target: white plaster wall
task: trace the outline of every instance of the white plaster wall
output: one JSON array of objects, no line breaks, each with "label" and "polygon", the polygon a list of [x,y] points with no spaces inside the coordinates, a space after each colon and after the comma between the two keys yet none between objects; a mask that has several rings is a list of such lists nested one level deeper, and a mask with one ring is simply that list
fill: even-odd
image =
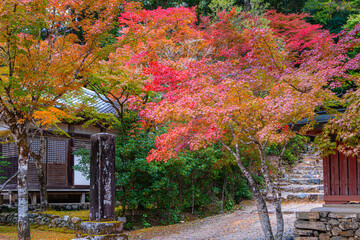
[{"label": "white plaster wall", "polygon": [[62,123],[58,123],[57,126],[58,128],[57,128],[53,126],[51,126],[46,130],[59,130],[57,129],[60,128],[62,130],[66,132],[68,132],[68,124]]},{"label": "white plaster wall", "polygon": [[[86,178],[81,172],[74,170],[74,185],[90,185],[90,180],[87,180]],[[79,163],[80,157],[78,156],[74,156],[74,165],[80,164]]]},{"label": "white plaster wall", "polygon": [[10,129],[7,127],[7,126],[0,122],[0,131],[5,131]]},{"label": "white plaster wall", "polygon": [[77,133],[88,134],[90,135],[95,134],[100,132],[100,129],[91,125],[87,128],[83,128],[83,126],[81,125],[75,125],[74,128],[74,132]]}]

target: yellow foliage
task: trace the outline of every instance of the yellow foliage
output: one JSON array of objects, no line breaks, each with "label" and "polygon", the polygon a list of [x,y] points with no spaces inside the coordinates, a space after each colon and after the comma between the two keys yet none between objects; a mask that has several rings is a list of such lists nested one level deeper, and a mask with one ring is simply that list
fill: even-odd
[{"label": "yellow foliage", "polygon": [[43,126],[47,128],[60,122],[64,119],[73,119],[73,117],[69,115],[65,112],[60,109],[53,107],[49,107],[48,109],[44,110],[35,111],[33,116],[39,126]]}]

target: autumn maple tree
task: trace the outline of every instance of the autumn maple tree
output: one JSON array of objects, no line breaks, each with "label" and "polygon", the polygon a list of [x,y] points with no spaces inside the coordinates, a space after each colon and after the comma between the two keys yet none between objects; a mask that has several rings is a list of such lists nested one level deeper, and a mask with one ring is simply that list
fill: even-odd
[{"label": "autumn maple tree", "polygon": [[[189,58],[196,60],[206,56],[210,51],[202,38],[204,34],[194,27],[197,18],[194,8],[191,9],[183,7],[164,9],[159,9],[152,11],[142,9],[142,4],[131,2],[124,5],[124,11],[120,16],[118,20],[119,24],[119,36],[116,43],[113,45],[114,51],[109,54],[107,58],[99,62],[97,70],[87,75],[87,86],[96,92],[99,98],[108,103],[115,109],[120,122],[122,121],[125,113],[129,108],[138,110],[142,108],[143,104],[148,101],[149,97],[148,93],[150,88],[156,85],[149,86],[149,78],[146,72],[159,69],[158,75],[166,74],[166,69],[164,69],[162,63],[174,66]],[[182,80],[180,76],[177,78],[169,78],[168,81],[174,82]],[[165,84],[158,83],[159,90],[165,88]]]},{"label": "autumn maple tree", "polygon": [[[265,152],[267,146],[274,143],[282,145],[284,151],[287,141],[295,134],[290,130],[293,123],[305,118],[312,119],[315,115],[315,110],[328,102],[337,102],[337,96],[329,89],[337,84],[336,79],[340,77],[346,78],[344,65],[345,51],[334,51],[338,46],[329,32],[307,23],[303,19],[305,15],[285,15],[270,11],[263,17],[237,13],[234,8],[230,13],[220,12],[219,21],[211,24],[206,18],[197,21],[194,10],[181,8],[159,9],[151,11],[129,8],[121,17],[123,39],[139,39],[142,50],[136,54],[142,62],[141,68],[146,79],[144,91],[157,93],[141,112],[141,116],[156,125],[166,125],[169,131],[157,138],[156,145],[148,157],[148,161],[175,159],[180,151],[193,151],[217,142],[222,143],[224,149],[231,153],[250,185],[258,205],[259,213],[266,239],[282,239],[284,226],[281,210],[281,193],[279,183],[280,171],[270,172],[269,159]],[[243,147],[254,149],[259,161],[259,170],[265,182],[265,191],[262,192],[253,176],[253,169],[245,167],[243,160]],[[277,224],[277,231],[273,234],[265,200],[269,194],[272,198],[276,208]],[[273,164],[280,170],[281,153]]]},{"label": "autumn maple tree", "polygon": [[28,207],[28,191],[27,172],[29,159],[31,155],[36,160],[41,160],[41,151],[37,153],[30,151],[29,145],[34,135],[51,126],[55,125],[62,120],[70,118],[72,111],[67,104],[67,94],[78,91],[83,84],[82,76],[95,68],[89,68],[102,59],[100,44],[110,29],[114,27],[114,22],[120,11],[119,5],[121,1],[113,0],[109,1],[93,0],[88,1],[54,0],[47,1],[37,0],[6,0],[1,3],[0,12],[0,120],[8,127],[8,131],[18,149],[18,239],[30,239],[30,231],[27,213]]},{"label": "autumn maple tree", "polygon": [[[360,150],[359,137],[359,119],[360,95],[359,82],[360,56],[359,52],[360,42],[360,24],[356,24],[352,30],[348,31],[342,31],[339,35],[339,40],[337,46],[332,51],[340,53],[343,57],[336,60],[344,63],[342,67],[344,72],[342,76],[332,81],[331,84],[335,92],[340,96],[337,102],[337,108],[344,109],[346,110],[343,112],[332,111],[333,117],[323,128],[323,132],[316,138],[316,145],[323,155],[331,154],[338,151],[346,155],[358,156]],[[337,89],[342,91],[335,91]]]}]

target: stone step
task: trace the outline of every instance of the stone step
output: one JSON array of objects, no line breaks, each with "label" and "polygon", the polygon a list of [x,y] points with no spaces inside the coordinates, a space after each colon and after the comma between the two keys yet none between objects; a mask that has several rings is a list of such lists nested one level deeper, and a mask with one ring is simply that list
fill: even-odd
[{"label": "stone step", "polygon": [[[322,193],[312,193],[306,192],[300,193],[286,192],[282,192],[282,199],[283,203],[285,201],[312,201],[323,200],[324,196],[324,194]],[[267,200],[268,201],[272,201],[272,197],[268,195]]]},{"label": "stone step", "polygon": [[281,186],[281,190],[287,192],[292,192],[296,193],[303,192],[320,193],[322,193],[324,189],[324,186],[322,185],[305,185],[287,184],[289,185]]},{"label": "stone step", "polygon": [[303,161],[321,161],[324,160],[320,157],[315,157],[305,156],[300,160]]},{"label": "stone step", "polygon": [[315,166],[301,165],[300,164],[298,165],[291,170],[294,171],[304,171],[302,170],[308,171],[323,170],[323,166],[322,165],[318,166]]},{"label": "stone step", "polygon": [[283,194],[282,192],[282,197],[283,201],[301,200],[313,201],[322,200],[324,199],[324,194],[322,193],[311,193],[307,192],[297,193],[288,192],[290,193],[285,192]]},{"label": "stone step", "polygon": [[71,239],[74,240],[127,240],[128,238],[129,237],[125,234],[108,234],[104,235],[85,235],[78,238]]},{"label": "stone step", "polygon": [[315,154],[311,152],[307,152],[307,153],[302,154],[303,159],[321,159],[321,156],[319,154]]},{"label": "stone step", "polygon": [[322,177],[323,173],[323,170],[293,170],[287,174],[297,174],[310,175],[308,174],[313,175],[321,175]]},{"label": "stone step", "polygon": [[124,222],[122,221],[109,221],[101,222],[87,221],[83,221],[85,222],[81,222],[80,226],[82,233],[78,234],[76,240],[86,240],[84,239],[91,240],[125,240],[129,237],[125,234],[123,234],[123,230]]},{"label": "stone step", "polygon": [[304,174],[300,173],[291,173],[287,174],[284,174],[284,178],[305,178],[303,179],[312,178],[322,178],[322,174],[308,174],[302,173]]},{"label": "stone step", "polygon": [[319,184],[317,185],[323,184],[323,180],[319,178],[312,178],[314,179],[308,178],[309,179],[303,178],[282,178],[281,180],[284,182],[286,182],[294,184],[306,184],[304,185],[313,184]]},{"label": "stone step", "polygon": [[293,185],[291,183],[287,182],[280,182],[280,184],[278,184],[282,187],[283,186]]},{"label": "stone step", "polygon": [[96,235],[111,234],[115,234],[122,233],[123,231],[124,222],[120,221],[105,221],[101,222],[89,221],[83,221],[80,226],[82,231],[83,236],[84,235]]},{"label": "stone step", "polygon": [[299,165],[300,166],[322,166],[323,162],[322,164],[322,161],[310,161],[308,160],[304,161],[304,160],[300,162]]}]

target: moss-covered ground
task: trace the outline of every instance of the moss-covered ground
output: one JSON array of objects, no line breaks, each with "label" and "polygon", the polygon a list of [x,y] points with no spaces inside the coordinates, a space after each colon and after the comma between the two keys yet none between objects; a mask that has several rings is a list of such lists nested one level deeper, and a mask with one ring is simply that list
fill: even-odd
[{"label": "moss-covered ground", "polygon": [[[76,231],[71,230],[67,230],[60,228],[49,228],[44,226],[36,227],[31,226],[31,239],[44,240],[42,239],[53,240],[69,240],[75,238]],[[17,239],[17,226],[0,226],[0,239],[3,240],[13,240]]]},{"label": "moss-covered ground", "polygon": [[49,214],[56,215],[60,217],[67,215],[67,216],[72,217],[77,217],[83,220],[89,220],[89,210],[85,210],[71,211],[61,211],[50,210],[43,212],[45,214]]}]

